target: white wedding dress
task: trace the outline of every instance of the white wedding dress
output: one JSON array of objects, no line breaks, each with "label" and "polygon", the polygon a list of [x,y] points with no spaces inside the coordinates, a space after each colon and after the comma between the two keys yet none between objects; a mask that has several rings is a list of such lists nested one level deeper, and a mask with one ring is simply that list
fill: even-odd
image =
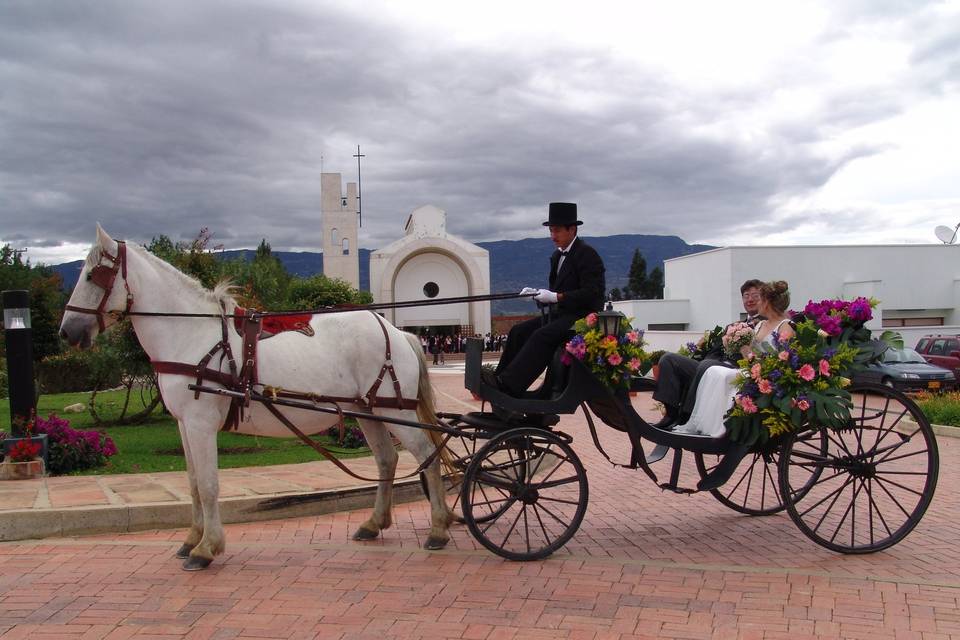
[{"label": "white wedding dress", "polygon": [[[737,389],[734,382],[741,369],[718,366],[708,368],[704,373],[697,388],[694,409],[688,421],[674,429],[676,433],[699,434],[717,438],[725,435],[724,416],[733,404]],[[759,345],[773,345],[773,336],[788,319],[784,319],[759,343],[754,343],[754,351],[758,350]],[[759,332],[764,321],[760,322],[755,330]]]}]

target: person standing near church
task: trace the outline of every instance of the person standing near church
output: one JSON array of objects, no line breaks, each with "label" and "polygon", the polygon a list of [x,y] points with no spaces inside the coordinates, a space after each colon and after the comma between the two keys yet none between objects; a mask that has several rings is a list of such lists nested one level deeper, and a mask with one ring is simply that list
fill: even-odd
[{"label": "person standing near church", "polygon": [[549,288],[536,290],[525,288],[522,293],[530,293],[536,302],[549,307],[548,321],[544,324],[540,318],[534,318],[514,325],[509,332],[503,352],[495,372],[486,372],[485,382],[513,396],[521,395],[547,367],[557,347],[568,339],[574,322],[590,313],[602,310],[605,290],[605,266],[597,251],[577,236],[577,231],[582,222],[578,218],[576,203],[550,203],[547,221],[542,224],[549,228],[550,236],[557,249],[550,258]]}]

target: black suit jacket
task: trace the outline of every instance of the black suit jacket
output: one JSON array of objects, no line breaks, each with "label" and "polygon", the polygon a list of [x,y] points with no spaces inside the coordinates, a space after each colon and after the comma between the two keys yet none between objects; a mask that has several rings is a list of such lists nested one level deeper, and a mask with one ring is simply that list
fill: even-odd
[{"label": "black suit jacket", "polygon": [[557,267],[560,257],[560,250],[555,251],[550,260],[551,269],[549,279],[550,290],[564,294],[564,299],[558,303],[558,312],[563,315],[570,315],[580,318],[603,308],[605,288],[605,267],[601,258],[595,249],[577,237],[571,247],[558,274]]}]

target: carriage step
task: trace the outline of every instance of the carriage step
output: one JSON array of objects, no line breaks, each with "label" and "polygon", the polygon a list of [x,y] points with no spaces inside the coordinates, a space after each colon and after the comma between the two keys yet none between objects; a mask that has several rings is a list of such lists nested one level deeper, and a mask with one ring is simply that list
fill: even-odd
[{"label": "carriage step", "polygon": [[662,483],[658,486],[663,490],[668,490],[678,494],[689,494],[696,493],[699,491],[697,489],[693,489],[670,484],[671,483]]},{"label": "carriage step", "polygon": [[548,428],[557,424],[560,419],[558,415],[551,414],[541,415],[537,414],[516,416],[509,420],[503,420],[498,414],[487,412],[471,412],[458,417],[464,423],[479,428],[494,431],[500,431],[520,427]]},{"label": "carriage step", "polygon": [[650,454],[645,456],[646,464],[652,464],[659,461],[664,458],[671,448],[663,444],[659,444],[650,452]]}]

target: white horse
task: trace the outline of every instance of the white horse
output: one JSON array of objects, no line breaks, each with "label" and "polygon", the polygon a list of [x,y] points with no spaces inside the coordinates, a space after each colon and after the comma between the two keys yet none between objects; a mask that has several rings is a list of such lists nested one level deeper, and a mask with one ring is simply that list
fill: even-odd
[{"label": "white horse", "polygon": [[[258,380],[273,387],[335,397],[358,398],[369,392],[385,361],[385,330],[389,337],[393,365],[403,398],[420,400],[416,410],[375,407],[375,414],[436,424],[432,390],[419,340],[385,322],[383,329],[373,313],[358,311],[312,316],[313,337],[294,332],[279,333],[258,345]],[[62,320],[61,334],[70,344],[88,348],[97,334],[114,324],[116,312],[208,313],[218,317],[224,304],[228,315],[237,307],[224,284],[211,291],[142,248],[113,240],[97,225],[97,241],[89,253]],[[187,385],[195,381],[185,375],[162,373],[157,378],[165,404],[178,423],[186,460],[192,498],[192,524],[177,557],[185,559],[185,570],[204,569],[226,546],[218,506],[218,471],[216,437],[227,416],[230,399],[202,392],[197,400]],[[358,528],[353,539],[370,540],[391,525],[392,482],[398,459],[390,433],[422,463],[432,455],[441,437],[436,432],[361,418],[360,425],[375,458],[380,478],[372,516]],[[195,364],[223,337],[220,317],[198,318],[137,316],[130,316],[138,339],[151,360]],[[426,470],[432,513],[430,534],[424,546],[428,549],[440,549],[448,542],[447,528],[454,517],[444,501],[438,462],[435,458]],[[237,431],[272,436],[291,436],[290,432],[260,404],[252,401]],[[314,434],[336,424],[337,415],[283,407],[282,411],[303,433]],[[396,397],[393,381],[388,375],[376,394],[383,398]],[[240,362],[242,340],[230,327],[230,348]],[[227,365],[217,354],[207,366],[227,372]],[[364,406],[354,403],[343,408],[366,412]]]}]

